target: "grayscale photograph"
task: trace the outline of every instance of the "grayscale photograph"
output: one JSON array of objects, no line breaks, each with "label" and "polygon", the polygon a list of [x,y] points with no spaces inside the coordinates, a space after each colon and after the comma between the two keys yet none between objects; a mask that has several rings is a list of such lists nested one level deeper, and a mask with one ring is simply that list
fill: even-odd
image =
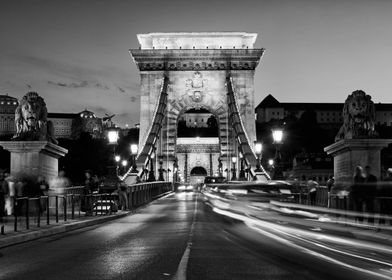
[{"label": "grayscale photograph", "polygon": [[392,280],[392,0],[165,0],[0,0],[0,280],[304,280]]}]

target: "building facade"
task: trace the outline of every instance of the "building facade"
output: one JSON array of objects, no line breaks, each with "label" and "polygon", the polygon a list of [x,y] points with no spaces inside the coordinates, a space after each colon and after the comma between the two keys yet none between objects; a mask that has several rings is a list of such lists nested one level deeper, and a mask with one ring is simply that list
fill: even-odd
[{"label": "building facade", "polygon": [[[54,138],[65,138],[67,139],[76,138],[83,132],[88,132],[95,138],[105,137],[104,130],[107,124],[104,119],[97,117],[92,111],[84,110],[79,113],[48,113],[47,119],[53,123],[54,133]],[[15,120],[15,111],[18,105],[18,99],[7,95],[0,95],[0,138],[9,139],[16,133]]]},{"label": "building facade", "polygon": [[54,127],[54,137],[57,138],[71,138],[72,132],[72,125],[74,121],[78,116],[78,114],[66,113],[48,113],[48,120],[52,122]]},{"label": "building facade", "polygon": [[15,134],[15,111],[18,105],[18,101],[16,98],[6,95],[0,95],[0,137],[9,137]]},{"label": "building facade", "polygon": [[[339,126],[343,123],[342,114],[344,103],[284,103],[279,101],[271,95],[269,95],[263,99],[255,109],[256,117],[256,122],[261,123],[273,120],[282,120],[287,117],[292,116],[299,118],[306,111],[312,111],[316,113],[317,121],[320,125],[325,127],[330,126]],[[378,103],[375,104],[376,116],[376,124],[381,125],[392,126],[392,104],[384,104]]]}]

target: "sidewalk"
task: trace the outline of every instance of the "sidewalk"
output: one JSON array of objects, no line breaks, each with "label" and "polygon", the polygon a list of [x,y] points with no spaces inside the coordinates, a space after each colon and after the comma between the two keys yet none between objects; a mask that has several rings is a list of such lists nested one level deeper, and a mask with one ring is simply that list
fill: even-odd
[{"label": "sidewalk", "polygon": [[154,199],[150,201],[140,201],[140,204],[131,210],[114,212],[110,215],[100,215],[86,216],[82,211],[80,215],[75,213],[75,219],[71,219],[70,212],[67,211],[67,221],[64,221],[64,216],[60,215],[57,224],[53,215],[50,216],[50,225],[45,224],[47,220],[41,216],[40,227],[37,227],[37,217],[30,217],[30,228],[26,230],[26,221],[25,217],[18,217],[18,231],[14,232],[14,220],[13,216],[8,216],[6,223],[0,223],[0,227],[4,226],[5,235],[0,235],[0,248],[45,237],[56,234],[63,233],[74,230],[107,222],[116,219],[124,217],[146,207],[152,203],[172,194],[172,191],[168,191],[154,197]]},{"label": "sidewalk", "polygon": [[[46,222],[44,223],[39,227],[33,225],[28,231],[23,227],[15,233],[13,230],[13,219],[9,219],[9,221],[5,224],[5,235],[0,235],[0,248],[44,237],[49,236],[55,234],[62,233],[78,229],[103,223],[126,216],[133,211],[117,211],[119,212],[110,215],[96,216],[82,216],[79,218],[73,220],[69,219],[67,221],[59,220],[59,223],[51,223],[50,225],[46,225]],[[23,219],[20,224],[23,224]],[[0,224],[0,226],[4,224]]]}]

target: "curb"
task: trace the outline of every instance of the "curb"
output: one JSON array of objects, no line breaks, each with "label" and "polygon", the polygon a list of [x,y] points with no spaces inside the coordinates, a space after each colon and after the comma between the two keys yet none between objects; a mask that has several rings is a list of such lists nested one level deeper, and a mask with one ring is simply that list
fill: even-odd
[{"label": "curb", "polygon": [[58,234],[64,233],[75,230],[95,225],[100,224],[124,217],[128,215],[136,213],[150,204],[165,197],[170,195],[172,192],[170,191],[157,196],[154,200],[153,200],[148,203],[141,205],[135,209],[119,214],[108,216],[103,216],[96,218],[88,220],[82,221],[77,221],[67,224],[56,225],[51,228],[33,231],[19,234],[15,236],[5,237],[0,238],[0,249],[6,247],[14,245],[25,242],[31,241],[45,237]]}]

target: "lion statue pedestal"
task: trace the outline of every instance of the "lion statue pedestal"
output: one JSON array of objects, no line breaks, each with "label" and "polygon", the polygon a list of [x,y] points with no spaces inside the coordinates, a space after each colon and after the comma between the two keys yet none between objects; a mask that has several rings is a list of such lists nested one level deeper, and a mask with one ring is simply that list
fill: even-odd
[{"label": "lion statue pedestal", "polygon": [[334,192],[342,190],[348,191],[353,183],[353,179],[354,171],[356,166],[371,166],[373,175],[374,174],[379,180],[381,172],[381,166],[380,153],[382,149],[392,143],[392,139],[343,139],[329,146],[324,149],[327,154],[333,156],[334,160],[334,171],[335,183]]},{"label": "lion statue pedestal", "polygon": [[375,118],[375,107],[370,96],[361,90],[357,90],[347,97],[343,110],[343,118],[344,122],[335,139],[335,143],[323,149],[326,153],[334,157],[334,168],[335,186],[332,192],[336,193],[343,190],[349,191],[353,183],[354,170],[356,166],[370,166],[374,175],[380,178],[380,153],[381,149],[392,143],[392,139],[378,139],[378,133],[374,130]]},{"label": "lion statue pedestal", "polygon": [[58,175],[58,158],[64,156],[69,151],[57,145],[57,141],[53,135],[53,125],[47,119],[47,108],[44,99],[35,92],[29,92],[21,98],[15,112],[15,119],[16,133],[11,141],[6,141],[0,142],[0,146],[11,152],[11,172],[13,175],[22,174],[37,176],[41,175],[45,177],[47,181]]},{"label": "lion statue pedestal", "polygon": [[0,144],[4,149],[10,151],[11,155],[11,174],[18,174],[20,173],[37,176],[43,176],[48,180],[57,176],[58,176],[58,159],[66,155],[67,150],[55,144],[45,141],[2,141]]}]

